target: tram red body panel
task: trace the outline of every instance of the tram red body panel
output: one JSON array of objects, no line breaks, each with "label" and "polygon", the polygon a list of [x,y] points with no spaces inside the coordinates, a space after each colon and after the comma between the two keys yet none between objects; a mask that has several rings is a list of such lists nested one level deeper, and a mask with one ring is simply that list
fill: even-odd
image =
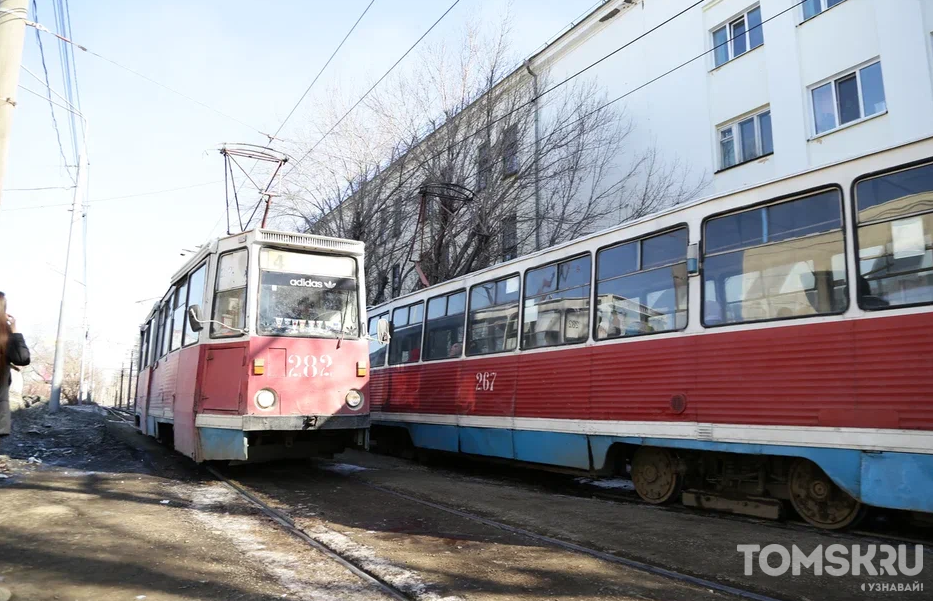
[{"label": "tram red body panel", "polygon": [[[643,421],[693,421],[736,424],[933,429],[933,406],[928,400],[933,381],[933,312],[871,319],[833,321],[711,333],[682,337],[651,338],[529,353],[490,356],[486,358],[392,367],[374,371],[371,380],[372,409],[389,413],[425,413],[517,417]],[[495,373],[494,391],[474,395],[477,373]],[[671,407],[673,395],[686,395],[686,409],[680,414]],[[453,382],[461,393],[453,395]]]},{"label": "tram red body panel", "polygon": [[[273,388],[280,399],[270,411],[259,410],[251,401],[242,408],[245,413],[267,415],[355,415],[368,412],[365,389],[363,406],[355,410],[346,405],[345,396],[350,389],[362,389],[367,379],[356,372],[358,366],[368,369],[367,344],[365,340],[350,340],[268,337],[251,337],[243,373],[247,374],[247,392],[243,397],[251,399],[263,388]],[[263,361],[265,373],[261,375],[252,375],[253,364],[256,359]]]}]

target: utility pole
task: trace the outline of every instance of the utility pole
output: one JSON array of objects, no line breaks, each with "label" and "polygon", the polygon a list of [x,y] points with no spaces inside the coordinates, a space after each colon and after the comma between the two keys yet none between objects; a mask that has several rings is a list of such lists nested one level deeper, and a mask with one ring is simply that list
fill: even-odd
[{"label": "utility pole", "polygon": [[124,387],[123,389],[124,382],[125,364],[121,364],[120,378],[119,395],[119,407],[123,408],[122,407],[123,403],[123,395]]},{"label": "utility pole", "polygon": [[0,0],[0,197],[2,192],[10,139],[13,111],[16,105],[16,96],[24,42],[28,0]]},{"label": "utility pole", "polygon": [[83,144],[79,153],[79,158],[77,166],[77,175],[71,212],[71,219],[67,241],[66,256],[63,287],[58,324],[53,369],[53,375],[48,412],[53,413],[59,411],[64,368],[66,308],[70,293],[72,254],[73,235],[76,222],[82,218],[82,195],[84,190],[87,171],[87,132],[89,127],[85,118],[79,114],[85,122]]}]

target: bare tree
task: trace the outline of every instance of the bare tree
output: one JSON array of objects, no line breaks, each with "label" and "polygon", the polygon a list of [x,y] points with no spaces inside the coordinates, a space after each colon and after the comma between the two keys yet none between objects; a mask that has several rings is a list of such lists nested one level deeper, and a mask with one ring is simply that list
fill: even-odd
[{"label": "bare tree", "polygon": [[[314,162],[291,181],[277,216],[300,230],[363,240],[367,244],[369,301],[377,303],[419,283],[413,272],[416,261],[429,283],[441,282],[514,257],[523,249],[533,248],[536,227],[544,246],[561,243],[628,219],[638,218],[694,197],[707,185],[705,177],[696,178],[679,161],[666,162],[655,148],[633,149],[629,141],[636,126],[619,107],[608,104],[596,81],[575,81],[542,98],[535,98],[530,75],[523,69],[509,70],[515,62],[508,49],[509,30],[507,21],[489,35],[476,25],[467,28],[458,47],[452,49],[443,43],[426,49],[413,70],[395,77],[312,153]],[[443,193],[419,195],[426,184],[436,191],[439,184],[451,184],[473,191],[468,202]],[[546,74],[540,74],[539,88],[546,89]],[[294,149],[303,155],[311,141]],[[326,117],[340,113],[335,106]]]}]

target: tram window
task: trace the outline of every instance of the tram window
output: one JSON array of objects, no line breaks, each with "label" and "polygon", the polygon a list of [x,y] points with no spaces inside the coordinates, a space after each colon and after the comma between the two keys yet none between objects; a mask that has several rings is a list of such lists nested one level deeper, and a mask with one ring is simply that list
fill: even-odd
[{"label": "tram window", "polygon": [[174,297],[173,306],[173,311],[170,352],[181,347],[185,318],[185,305],[187,294],[187,280],[182,280],[177,286]]},{"label": "tram window", "polygon": [[150,320],[149,327],[151,334],[149,341],[149,365],[153,364],[158,359],[159,339],[159,313],[157,312],[155,316]]},{"label": "tram window", "polygon": [[601,250],[597,256],[597,275],[596,340],[674,331],[685,328],[687,324],[687,306],[688,286],[686,262],[688,239],[688,228],[681,228],[669,232]]},{"label": "tram window", "polygon": [[222,254],[219,258],[217,271],[212,319],[215,323],[211,323],[211,337],[228,337],[241,335],[241,330],[245,329],[245,316],[248,254],[246,248]]},{"label": "tram window", "polygon": [[[384,367],[387,353],[388,346],[379,342],[378,340],[369,340],[369,349],[370,367],[375,368]],[[383,313],[369,318],[368,329],[368,333],[371,338],[376,338],[378,331],[378,323],[379,319],[387,318],[389,313]]]},{"label": "tram window", "polygon": [[457,357],[462,356],[463,339],[464,335],[465,291],[460,291],[455,293],[433,298],[428,301],[428,315],[425,327],[424,360],[432,360]]},{"label": "tram window", "polygon": [[857,231],[859,252],[858,298],[860,307],[867,310],[878,310],[902,306],[933,303],[933,163],[859,181],[854,188],[859,224]]},{"label": "tram window", "polygon": [[390,342],[388,364],[393,365],[419,362],[420,357],[423,323],[423,302],[393,310],[392,325],[392,336]]},{"label": "tram window", "polygon": [[705,223],[704,286],[703,324],[708,326],[837,313],[847,308],[847,281],[840,191],[830,190],[800,198],[710,219]]},{"label": "tram window", "polygon": [[470,291],[466,355],[471,356],[489,354],[514,350],[518,343],[519,296],[520,280],[519,276],[515,275],[495,281],[486,282],[472,287]]},{"label": "tram window", "polygon": [[140,333],[140,338],[138,346],[138,354],[137,361],[138,369],[141,370],[146,366],[146,353],[148,334],[148,328],[143,328]]},{"label": "tram window", "polygon": [[188,295],[186,307],[186,312],[182,317],[184,324],[184,333],[183,344],[186,346],[197,343],[199,338],[199,332],[192,331],[187,316],[187,309],[193,306],[198,306],[203,316],[203,303],[207,263],[204,263],[190,275],[188,286]]},{"label": "tram window", "polygon": [[589,312],[591,257],[586,255],[568,261],[527,271],[524,301],[523,348],[536,348],[582,342],[586,341],[589,335]]},{"label": "tram window", "polygon": [[172,314],[172,300],[174,297],[174,290],[172,290],[167,297],[167,298],[162,307],[161,346],[161,356],[168,354],[170,345],[172,328],[171,320]]}]

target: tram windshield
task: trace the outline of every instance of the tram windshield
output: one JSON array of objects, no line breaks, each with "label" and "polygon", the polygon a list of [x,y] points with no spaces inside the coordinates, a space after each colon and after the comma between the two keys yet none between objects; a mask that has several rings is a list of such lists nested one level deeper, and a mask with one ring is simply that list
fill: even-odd
[{"label": "tram windshield", "polygon": [[328,338],[355,337],[359,335],[357,270],[354,258],[294,252],[265,248],[260,251],[260,285],[258,331],[259,335]]}]

